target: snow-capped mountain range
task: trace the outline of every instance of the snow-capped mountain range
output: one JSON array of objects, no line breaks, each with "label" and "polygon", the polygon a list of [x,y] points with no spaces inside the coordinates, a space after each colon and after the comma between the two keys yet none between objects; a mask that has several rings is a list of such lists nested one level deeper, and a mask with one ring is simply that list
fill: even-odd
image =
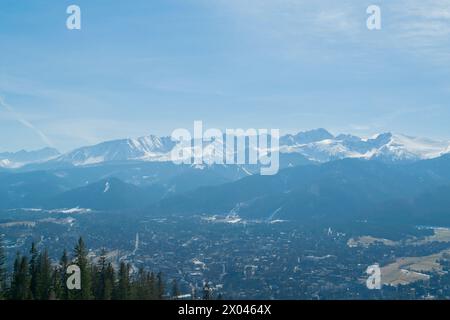
[{"label": "snow-capped mountain range", "polygon": [[75,150],[63,155],[56,159],[56,161],[64,162],[68,162],[76,166],[95,164],[104,162],[136,160],[151,161],[170,161],[170,152],[176,144],[170,137],[158,137],[151,135],[134,139],[127,139],[108,141],[96,145],[79,148]]},{"label": "snow-capped mountain range", "polygon": [[39,150],[33,151],[29,151],[21,150],[15,153],[9,152],[0,153],[0,167],[9,168],[18,168],[30,163],[43,162],[55,159],[61,155],[56,149],[52,148],[44,148]]},{"label": "snow-capped mountain range", "polygon": [[399,134],[385,133],[379,134],[367,139],[362,138],[352,135],[341,134],[337,136],[334,136],[324,129],[318,129],[306,132],[302,132],[294,136],[290,135],[285,136],[280,139],[280,151],[283,153],[299,153],[311,160],[321,162],[347,158],[379,159],[385,161],[414,161],[439,157],[444,154],[450,152],[450,141],[437,141],[425,138],[413,137]]},{"label": "snow-capped mountain range", "polygon": [[[343,134],[335,136],[323,128],[292,134],[281,136],[279,151],[283,154],[299,154],[312,161],[323,162],[346,158],[376,159],[388,162],[411,161],[434,158],[450,152],[450,141],[437,141],[425,138],[413,137],[399,134],[383,133],[370,138],[361,138],[353,135]],[[18,168],[28,164],[50,162],[65,163],[77,166],[83,166],[115,161],[170,161],[170,153],[176,144],[170,137],[158,137],[152,135],[133,139],[112,140],[91,146],[82,147],[64,154],[59,154],[56,150],[48,148],[30,152],[22,151],[15,153],[0,153],[0,167],[7,168]]]}]

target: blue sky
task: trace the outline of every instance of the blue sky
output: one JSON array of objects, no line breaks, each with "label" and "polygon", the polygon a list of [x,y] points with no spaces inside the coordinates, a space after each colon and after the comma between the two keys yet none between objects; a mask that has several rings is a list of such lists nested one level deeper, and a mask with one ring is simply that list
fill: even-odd
[{"label": "blue sky", "polygon": [[[50,144],[63,151],[109,139],[140,136],[149,134],[168,135],[177,127],[192,128],[194,120],[203,120],[206,127],[229,128],[279,128],[285,132],[324,127],[335,133],[352,133],[364,136],[386,131],[450,140],[450,0],[349,1],[253,0],[159,0],[145,1],[71,0],[2,0],[0,4],[0,96],[8,108],[0,105],[0,151],[39,148]],[[70,31],[65,28],[66,9],[69,4],[78,4],[82,11],[82,31]],[[380,5],[382,12],[382,30],[369,32],[366,27],[366,8],[372,4]]]}]

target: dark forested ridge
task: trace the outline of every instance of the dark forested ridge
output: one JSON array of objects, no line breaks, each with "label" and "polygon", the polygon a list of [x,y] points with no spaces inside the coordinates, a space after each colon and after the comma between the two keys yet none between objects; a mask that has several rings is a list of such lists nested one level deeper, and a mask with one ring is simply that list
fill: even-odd
[{"label": "dark forested ridge", "polygon": [[283,219],[307,222],[348,222],[356,220],[366,220],[401,225],[436,224],[450,225],[446,209],[450,206],[449,198],[444,196],[449,188],[450,174],[450,155],[445,155],[436,159],[420,161],[408,164],[388,164],[378,161],[370,161],[358,159],[347,159],[329,162],[324,164],[299,166],[281,170],[277,175],[271,176],[252,175],[236,181],[221,185],[204,187],[181,194],[172,195],[152,205],[148,211],[160,214],[201,214],[205,212],[212,214],[234,213],[244,218],[257,219]]},{"label": "dark forested ridge", "polygon": [[[121,262],[116,269],[108,260],[104,250],[96,262],[89,260],[87,247],[81,237],[70,255],[65,249],[57,263],[50,260],[47,249],[39,250],[33,242],[28,255],[17,254],[11,272],[9,272],[6,264],[5,249],[0,241],[0,300],[7,300],[132,300],[160,300],[166,298],[172,298],[164,294],[166,286],[161,273],[156,274],[142,269],[134,273],[130,272],[130,265]],[[81,288],[70,290],[67,284],[70,274],[66,271],[71,264],[78,267],[80,271]],[[174,280],[171,284],[171,290],[175,295],[178,291],[177,284]]]},{"label": "dark forested ridge", "polygon": [[64,208],[87,208],[100,211],[140,210],[149,215],[164,215],[227,214],[232,213],[248,219],[284,219],[306,222],[335,221],[347,223],[353,220],[379,221],[383,223],[417,225],[425,224],[450,226],[445,210],[449,205],[446,189],[450,188],[450,154],[438,158],[408,163],[386,163],[381,161],[360,159],[346,159],[317,164],[291,161],[292,167],[282,168],[278,174],[273,176],[263,176],[256,174],[239,175],[228,167],[212,166],[203,170],[195,170],[191,168],[178,168],[173,172],[161,165],[151,164],[108,164],[77,168],[55,169],[47,171],[13,171],[0,173],[0,209],[32,208],[42,210],[54,210]]}]

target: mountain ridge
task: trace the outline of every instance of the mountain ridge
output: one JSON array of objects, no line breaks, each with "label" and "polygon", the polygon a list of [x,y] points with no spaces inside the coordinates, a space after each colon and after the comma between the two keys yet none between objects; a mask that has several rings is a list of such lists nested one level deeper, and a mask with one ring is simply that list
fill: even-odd
[{"label": "mountain ridge", "polygon": [[[392,164],[375,161],[367,161],[360,159],[344,159],[313,166],[306,166],[283,169],[276,176],[260,176],[256,175],[218,186],[203,187],[184,194],[174,195],[163,200],[147,210],[155,214],[212,215],[238,215],[245,219],[277,219],[309,221],[347,221],[385,219],[396,221],[396,219],[413,223],[428,221],[430,224],[435,218],[450,224],[450,216],[444,214],[445,208],[436,204],[436,199],[441,199],[444,191],[450,187],[450,154],[438,158],[407,164]],[[419,209],[414,211],[413,201],[420,203]]]},{"label": "mountain ridge", "polygon": [[45,162],[56,158],[62,154],[58,150],[54,148],[47,147],[41,149],[29,151],[24,150],[20,150],[16,152],[0,152],[0,167],[7,168],[17,168],[30,163],[34,163]]},{"label": "mountain ridge", "polygon": [[[349,134],[340,134],[336,136],[325,129],[321,128],[280,136],[280,145],[278,150],[281,155],[287,155],[291,157],[299,155],[308,160],[321,163],[347,158],[359,158],[371,160],[379,160],[385,162],[411,162],[438,157],[450,152],[450,141],[438,141],[430,139],[390,133],[390,132],[378,134],[370,138],[363,138]],[[33,152],[44,154],[46,149],[47,155],[28,159],[17,155],[27,154],[26,150],[15,153],[0,153],[0,167],[7,168],[19,168],[32,164],[43,164],[49,166],[83,166],[94,165],[109,162],[132,161],[161,162],[171,161],[171,151],[177,144],[169,137],[158,137],[154,135],[142,136],[144,137],[112,140],[89,146],[81,147],[60,155],[57,150],[48,148]]]}]

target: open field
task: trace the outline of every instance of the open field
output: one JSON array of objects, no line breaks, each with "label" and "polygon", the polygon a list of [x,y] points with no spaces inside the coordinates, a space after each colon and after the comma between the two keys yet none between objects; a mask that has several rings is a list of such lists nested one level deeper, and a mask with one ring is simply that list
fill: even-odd
[{"label": "open field", "polygon": [[438,253],[421,257],[404,257],[398,258],[395,262],[381,268],[382,282],[386,285],[393,285],[391,286],[403,285],[422,280],[428,280],[430,277],[429,273],[439,272],[437,273],[443,272],[439,260],[445,256],[450,254],[450,250],[445,250]]},{"label": "open field", "polygon": [[450,228],[435,227],[433,228],[434,234],[430,236],[425,237],[421,239],[416,238],[412,238],[401,241],[395,241],[387,239],[379,238],[368,235],[363,236],[349,239],[347,243],[348,247],[364,247],[366,248],[372,245],[381,244],[388,246],[409,245],[422,245],[427,244],[433,242],[450,242]]}]

